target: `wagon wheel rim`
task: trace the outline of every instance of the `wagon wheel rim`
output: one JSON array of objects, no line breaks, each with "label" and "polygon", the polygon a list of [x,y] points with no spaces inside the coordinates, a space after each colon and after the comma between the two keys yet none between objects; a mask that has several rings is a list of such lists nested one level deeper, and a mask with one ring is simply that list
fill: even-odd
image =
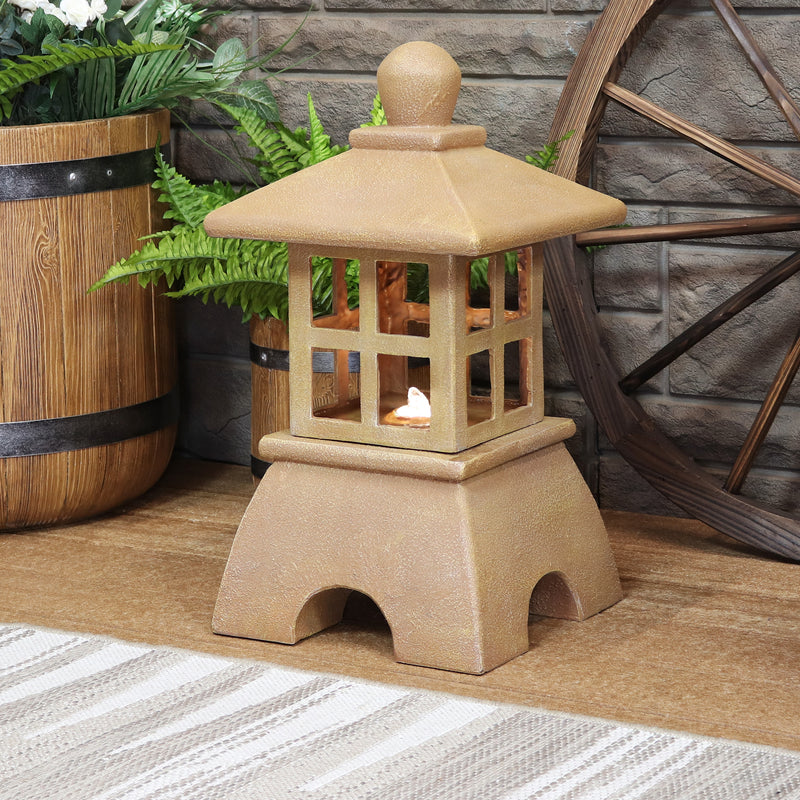
[{"label": "wagon wheel rim", "polygon": [[[800,520],[738,494],[800,366],[800,330],[788,350],[725,482],[721,484],[667,438],[631,393],[711,333],[800,270],[800,252],[791,255],[697,321],[637,368],[622,377],[604,349],[600,322],[584,257],[569,238],[546,245],[545,289],[553,323],[571,373],[588,406],[619,454],[659,491],[689,513],[739,541],[794,560],[800,560]],[[611,0],[589,35],[566,82],[549,137],[553,142],[574,131],[563,147],[554,171],[562,176],[587,183],[602,119],[608,102],[616,102],[800,198],[800,180],[617,84],[629,57],[656,17],[670,5],[670,0]],[[716,221],[653,226],[593,232],[575,238],[580,246],[632,242],[707,238],[717,236],[800,229],[800,212]],[[744,53],[796,136],[800,137],[800,111],[756,42],[728,0],[708,0]]]}]

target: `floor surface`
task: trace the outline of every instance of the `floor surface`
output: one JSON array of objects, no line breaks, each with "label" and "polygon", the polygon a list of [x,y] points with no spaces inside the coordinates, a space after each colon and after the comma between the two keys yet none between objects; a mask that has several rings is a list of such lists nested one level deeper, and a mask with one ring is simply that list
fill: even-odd
[{"label": "floor surface", "polygon": [[88,522],[0,535],[0,622],[20,622],[67,630],[101,633],[128,640],[175,646],[393,683],[800,750],[800,567],[747,549],[695,521],[616,512],[603,513],[624,588],[624,601],[585,622],[533,618],[530,627],[530,652],[482,676],[471,676],[399,664],[393,660],[390,629],[382,621],[350,620],[293,646],[215,636],[209,627],[217,590],[235,531],[253,489],[247,468],[208,462],[177,460],[154,490],[123,508]]}]

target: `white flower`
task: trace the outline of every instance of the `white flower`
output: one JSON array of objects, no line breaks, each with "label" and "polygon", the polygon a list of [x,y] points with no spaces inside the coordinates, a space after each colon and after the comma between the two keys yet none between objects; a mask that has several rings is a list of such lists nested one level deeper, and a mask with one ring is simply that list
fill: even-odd
[{"label": "white flower", "polygon": [[24,21],[29,21],[33,12],[40,8],[47,14],[55,17],[65,24],[69,24],[65,13],[57,6],[48,0],[11,0],[12,3],[23,11],[22,17]]},{"label": "white flower", "polygon": [[35,0],[11,0],[12,4],[24,11],[33,12],[43,4]]},{"label": "white flower", "polygon": [[83,30],[94,17],[89,3],[85,0],[62,0],[60,9],[65,16],[67,24],[74,26],[79,30]]},{"label": "white flower", "polygon": [[23,19],[29,21],[33,12],[40,8],[47,14],[55,17],[65,24],[73,26],[82,31],[88,24],[102,17],[107,12],[107,5],[106,0],[61,0],[60,7],[49,0],[10,0],[11,3],[21,10]]}]

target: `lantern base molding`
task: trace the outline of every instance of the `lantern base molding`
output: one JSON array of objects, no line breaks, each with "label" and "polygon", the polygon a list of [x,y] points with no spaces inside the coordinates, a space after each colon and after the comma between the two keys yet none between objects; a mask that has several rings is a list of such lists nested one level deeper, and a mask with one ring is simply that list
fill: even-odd
[{"label": "lantern base molding", "polygon": [[263,437],[259,448],[263,459],[273,462],[255,493],[238,530],[220,588],[212,624],[214,633],[291,644],[339,622],[351,590],[363,592],[377,604],[391,628],[396,659],[400,662],[473,674],[482,674],[529,650],[528,614],[582,620],[621,600],[622,592],[603,523],[593,497],[562,442],[575,431],[571,420],[547,417],[541,422],[454,455],[294,437],[284,432]]}]

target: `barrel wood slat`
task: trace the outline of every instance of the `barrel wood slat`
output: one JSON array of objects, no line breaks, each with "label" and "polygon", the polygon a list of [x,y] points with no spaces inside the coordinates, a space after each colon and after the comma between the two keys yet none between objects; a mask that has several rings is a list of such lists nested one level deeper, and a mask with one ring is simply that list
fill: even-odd
[{"label": "barrel wood slat", "polygon": [[[0,353],[2,373],[0,409],[2,423],[45,420],[104,412],[151,401],[174,389],[176,378],[174,343],[163,299],[137,285],[108,287],[87,296],[86,290],[111,263],[137,249],[140,237],[157,229],[150,169],[127,188],[113,189],[116,173],[102,190],[57,196],[0,202],[0,230],[4,231],[8,260],[0,297]],[[162,423],[156,432],[141,433],[151,422],[141,423],[120,442],[90,446],[66,439],[51,444],[65,451],[28,456],[23,449],[0,459],[0,528],[16,528],[76,519],[104,511],[141,493],[156,480],[168,463],[174,441],[175,425]],[[117,155],[153,148],[158,138],[169,141],[169,113],[155,112],[117,119],[0,129],[0,164],[52,163]],[[0,427],[0,448],[11,434]]]}]

